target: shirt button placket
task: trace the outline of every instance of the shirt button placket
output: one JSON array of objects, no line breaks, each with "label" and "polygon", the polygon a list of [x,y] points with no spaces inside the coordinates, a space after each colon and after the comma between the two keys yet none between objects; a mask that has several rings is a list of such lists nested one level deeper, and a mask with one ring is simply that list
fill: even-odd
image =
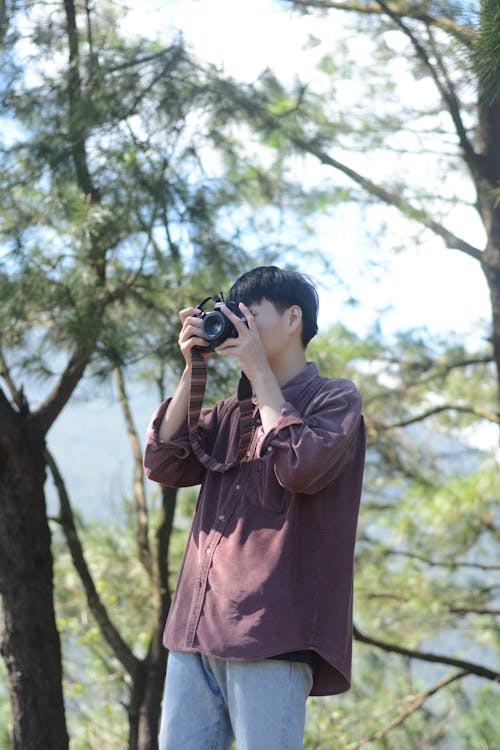
[{"label": "shirt button placket", "polygon": [[[194,599],[188,623],[188,630],[186,639],[188,646],[194,646],[196,636],[196,632],[202,609],[207,586],[208,573],[212,564],[212,559],[215,548],[222,536],[224,526],[226,519],[226,514],[218,515],[219,526],[211,531],[206,540],[205,553],[204,558],[201,562],[198,578],[198,584],[194,595]],[[237,503],[241,489],[241,483],[239,482],[233,487],[237,494],[232,503]]]},{"label": "shirt button placket", "polygon": [[206,591],[208,574],[211,563],[211,555],[214,545],[211,540],[214,536],[209,535],[205,549],[205,558],[200,565],[200,569],[198,579],[198,584],[195,590],[193,603],[188,623],[186,642],[189,647],[194,646],[197,628],[202,609]]}]

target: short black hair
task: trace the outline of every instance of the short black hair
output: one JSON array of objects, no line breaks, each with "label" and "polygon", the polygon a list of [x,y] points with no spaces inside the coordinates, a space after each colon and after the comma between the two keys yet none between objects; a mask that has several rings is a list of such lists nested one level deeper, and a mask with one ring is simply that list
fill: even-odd
[{"label": "short black hair", "polygon": [[317,321],[319,302],[317,290],[313,282],[306,276],[296,271],[286,270],[273,266],[260,266],[245,273],[238,278],[229,291],[228,299],[238,303],[243,302],[247,307],[253,304],[257,304],[266,299],[273,303],[278,311],[283,312],[293,305],[299,305],[302,311],[302,343],[305,349],[310,340],[317,334],[318,328]]}]

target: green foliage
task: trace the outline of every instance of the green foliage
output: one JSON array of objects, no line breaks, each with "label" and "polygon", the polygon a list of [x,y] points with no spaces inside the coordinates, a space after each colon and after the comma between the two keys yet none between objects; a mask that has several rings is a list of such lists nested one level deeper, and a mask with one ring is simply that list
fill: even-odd
[{"label": "green foliage", "polygon": [[3,660],[0,664],[0,750],[11,750],[10,715],[10,711],[9,698],[7,688],[7,682],[6,669]]},{"label": "green foliage", "polygon": [[500,97],[500,2],[496,0],[482,3],[482,12],[478,36],[475,49],[475,62],[480,82],[480,89],[481,95],[487,101],[499,103]]},{"label": "green foliage", "polygon": [[[137,557],[132,523],[128,524],[118,535],[118,528],[89,522],[80,531],[87,554],[87,560],[98,594],[104,605],[113,615],[113,619],[124,639],[139,657],[143,657],[152,630],[151,583]],[[60,625],[75,638],[78,644],[91,646],[97,642],[103,643],[97,626],[90,624],[93,618],[87,605],[83,606],[80,582],[62,541],[58,543],[56,570],[58,578],[58,600],[64,612]]]},{"label": "green foliage", "polygon": [[[2,302],[1,323],[3,347],[30,346],[29,332],[36,328],[41,339],[40,347],[52,358],[54,349],[66,350],[98,340],[98,349],[124,361],[129,356],[118,331],[121,324],[137,329],[137,318],[155,293],[152,276],[170,311],[178,301],[168,291],[179,287],[179,278],[189,276],[181,267],[181,257],[193,246],[192,273],[196,264],[233,270],[236,262],[226,263],[224,256],[232,242],[216,235],[215,222],[220,201],[217,189],[205,187],[196,156],[197,147],[185,123],[188,111],[198,105],[193,87],[197,76],[177,43],[160,51],[146,40],[127,44],[101,19],[112,11],[106,4],[92,21],[94,49],[100,49],[100,58],[82,43],[78,111],[68,110],[66,77],[54,64],[65,36],[64,20],[58,11],[51,15],[51,35],[41,33],[34,9],[27,7],[25,20],[38,47],[35,63],[45,72],[39,82],[27,64],[24,74],[12,63],[10,73],[14,80],[8,98],[11,114],[20,129],[13,143],[3,148],[1,168],[7,198],[3,205],[2,238],[4,251],[0,260]],[[68,127],[77,128],[87,139],[87,166],[93,171],[94,194],[82,193],[83,183],[76,183],[73,168],[75,154],[68,139]],[[133,284],[148,297],[125,300],[126,292]],[[154,119],[156,129],[142,130],[146,122]],[[40,370],[50,369],[38,356]]]},{"label": "green foliage", "polygon": [[[477,412],[495,414],[495,374],[486,354],[468,351],[451,339],[442,341],[410,332],[385,342],[376,328],[363,339],[339,324],[312,341],[308,354],[319,363],[323,375],[353,378],[362,391],[369,444],[356,553],[355,624],[361,631],[386,644],[452,656],[485,665],[495,664],[498,654],[498,501],[500,489],[497,455],[492,452],[476,450],[466,443],[469,428],[479,429],[482,419]],[[353,750],[362,739],[382,732],[374,746],[392,749],[429,747],[442,748],[495,747],[495,731],[487,715],[494,687],[476,690],[475,678],[467,677],[424,700],[420,709],[405,713],[420,690],[428,690],[452,668],[426,666],[424,662],[382,653],[370,646],[354,641],[353,690],[340,698],[312,700],[309,705],[305,747],[312,749],[336,747]],[[432,405],[468,403],[472,411],[441,411],[420,420]],[[417,419],[405,428],[389,426]]]},{"label": "green foliage", "polygon": [[498,741],[498,724],[496,720],[496,708],[498,704],[498,690],[495,686],[477,685],[473,695],[474,700],[464,691],[458,696],[457,707],[456,741],[459,750],[482,750],[482,748],[494,748]]},{"label": "green foliage", "polygon": [[[4,59],[3,93],[13,128],[3,132],[0,171],[5,193],[0,226],[0,296],[0,326],[2,345],[10,370],[15,377],[26,371],[40,379],[54,378],[75,346],[92,356],[92,372],[104,377],[112,366],[134,363],[148,356],[157,363],[177,363],[178,310],[228,286],[241,270],[251,264],[251,249],[261,262],[276,258],[276,245],[269,232],[276,223],[271,213],[254,214],[253,208],[280,201],[286,192],[281,158],[271,165],[243,155],[240,132],[230,135],[213,125],[214,96],[200,67],[193,64],[178,39],[163,47],[147,39],[122,38],[115,20],[121,15],[117,5],[102,2],[97,13],[76,15],[79,32],[77,74],[69,93],[65,62],[67,38],[63,8],[29,4],[19,9],[10,29],[8,52]],[[307,200],[307,210],[320,209],[320,200],[301,191],[293,201]],[[29,58],[23,51],[28,42],[33,52]],[[251,238],[244,250],[241,235]]]},{"label": "green foliage", "polygon": [[[65,669],[65,692],[71,737],[71,750],[85,750],[97,743],[111,750],[121,750],[127,745],[128,723],[125,709],[129,699],[129,679],[111,652],[93,616],[61,535],[56,528],[54,548],[56,560],[55,575],[57,598],[57,622],[63,645]],[[122,637],[132,649],[137,657],[142,658],[146,653],[152,633],[154,592],[151,582],[137,556],[134,519],[126,512],[115,525],[92,522],[79,523],[79,531],[88,564],[101,600]],[[170,553],[173,587],[177,576],[187,531],[187,520],[179,516],[179,528],[174,529],[170,547]],[[156,515],[152,511],[150,520],[153,527]]]}]

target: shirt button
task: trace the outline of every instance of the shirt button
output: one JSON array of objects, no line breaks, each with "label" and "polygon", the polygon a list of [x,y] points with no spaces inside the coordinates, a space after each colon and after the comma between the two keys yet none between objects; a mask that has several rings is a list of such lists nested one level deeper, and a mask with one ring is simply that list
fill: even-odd
[{"label": "shirt button", "polygon": [[218,519],[221,521],[224,521],[225,520],[225,516],[223,515],[219,515]]},{"label": "shirt button", "polygon": [[236,490],[240,490],[241,487],[240,484],[237,484],[235,488]]},{"label": "shirt button", "polygon": [[211,549],[212,548],[208,547],[206,549],[206,554],[209,555],[211,551]]},{"label": "shirt button", "polygon": [[251,451],[247,451],[246,455],[247,457],[251,457],[252,454]]},{"label": "shirt button", "polygon": [[267,450],[268,452],[272,452],[273,448],[270,446],[268,446]]}]

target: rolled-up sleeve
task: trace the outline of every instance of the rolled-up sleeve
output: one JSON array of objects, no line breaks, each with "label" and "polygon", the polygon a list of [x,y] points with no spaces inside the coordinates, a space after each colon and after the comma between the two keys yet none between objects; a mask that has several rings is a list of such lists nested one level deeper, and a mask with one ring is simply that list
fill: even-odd
[{"label": "rolled-up sleeve", "polygon": [[343,470],[352,453],[350,449],[356,440],[361,424],[361,397],[354,384],[347,380],[336,380],[335,387],[326,390],[316,397],[312,403],[310,411],[302,417],[292,404],[286,402],[283,406],[278,424],[264,436],[259,448],[259,455],[273,461],[276,478],[283,488],[294,493],[312,494],[321,490],[335,479]]},{"label": "rolled-up sleeve", "polygon": [[193,486],[200,483],[205,470],[192,451],[188,430],[187,420],[181,429],[167,442],[162,441],[159,436],[159,429],[171,399],[166,399],[153,414],[147,429],[143,463],[146,477],[151,480],[164,485],[176,487]]}]

